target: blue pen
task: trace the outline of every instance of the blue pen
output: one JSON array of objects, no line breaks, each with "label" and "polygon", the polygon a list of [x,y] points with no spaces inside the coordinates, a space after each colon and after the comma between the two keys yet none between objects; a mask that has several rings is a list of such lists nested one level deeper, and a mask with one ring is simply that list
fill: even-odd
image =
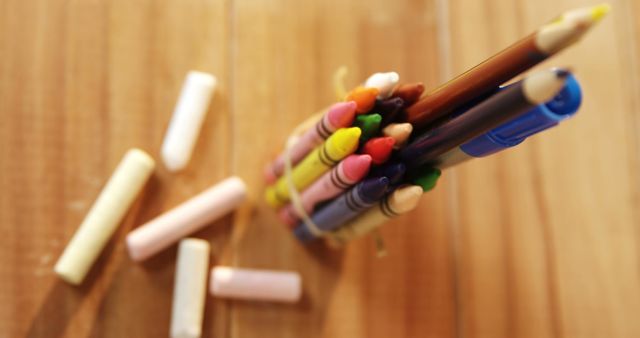
[{"label": "blue pen", "polygon": [[[339,227],[355,217],[365,210],[372,206],[382,198],[386,192],[390,181],[385,177],[378,177],[364,180],[351,189],[330,202],[312,215],[311,219],[316,226],[321,230],[326,231],[330,231]],[[300,240],[304,242],[310,241],[316,238],[314,234],[310,232],[305,224],[301,222],[294,230],[294,235]]]},{"label": "blue pen", "polygon": [[523,115],[505,123],[490,131],[475,138],[470,141],[439,156],[436,162],[436,167],[443,169],[474,158],[487,156],[519,144],[528,137],[555,126],[575,114],[580,106],[582,97],[580,85],[573,75],[569,75],[564,87],[551,101],[537,106]]}]

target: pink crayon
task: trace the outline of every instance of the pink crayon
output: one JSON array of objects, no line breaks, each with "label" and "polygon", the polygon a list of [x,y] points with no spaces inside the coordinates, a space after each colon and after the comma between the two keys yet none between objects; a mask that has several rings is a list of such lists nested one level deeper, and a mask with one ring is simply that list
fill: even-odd
[{"label": "pink crayon", "polygon": [[[323,142],[338,129],[351,126],[355,117],[356,111],[356,103],[352,101],[347,102],[342,102],[334,104],[323,116],[321,120],[303,134],[293,147],[290,152],[291,161],[293,166],[301,160],[312,150]],[[280,154],[272,163],[265,168],[265,178],[268,183],[273,183],[284,171],[284,154]]]},{"label": "pink crayon", "polygon": [[[303,208],[307,213],[311,213],[316,205],[321,202],[328,200],[342,193],[353,185],[357,183],[366,176],[372,163],[372,159],[370,155],[350,155],[342,161],[330,171],[324,175],[302,192],[300,196]],[[292,227],[299,223],[300,217],[291,203],[281,209],[279,213],[279,218],[286,224]]]}]

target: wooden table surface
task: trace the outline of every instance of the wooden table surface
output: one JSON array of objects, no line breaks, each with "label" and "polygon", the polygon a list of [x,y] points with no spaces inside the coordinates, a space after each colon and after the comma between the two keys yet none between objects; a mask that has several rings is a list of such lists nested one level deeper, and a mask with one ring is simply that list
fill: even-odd
[{"label": "wooden table surface", "polygon": [[[212,242],[213,263],[244,267],[296,270],[304,277],[304,298],[297,306],[207,299],[204,337],[640,337],[640,289],[640,3],[632,0],[613,0],[613,13],[578,45],[542,65],[569,65],[575,70],[584,90],[583,107],[575,118],[504,153],[446,170],[436,189],[425,196],[419,209],[388,224],[382,231],[390,255],[378,260],[370,237],[351,244],[345,251],[333,251],[320,246],[303,247],[289,235],[262,201],[261,168],[283,143],[285,134],[303,118],[335,100],[331,82],[334,71],[343,64],[349,67],[347,81],[351,86],[375,71],[396,70],[404,81],[423,81],[430,88],[461,72],[529,32],[563,10],[594,2],[573,0],[296,1],[292,0],[1,0],[0,5],[0,319],[0,337],[167,337],[176,253],[175,246],[144,264],[134,264],[127,256],[123,239],[127,232],[227,176],[237,174],[249,184],[253,199],[238,211],[195,235]],[[189,167],[180,174],[170,174],[161,165],[81,287],[68,286],[53,275],[52,267],[118,161],[129,147],[140,147],[159,159],[159,148],[185,74],[192,68],[215,73],[220,84]]]}]

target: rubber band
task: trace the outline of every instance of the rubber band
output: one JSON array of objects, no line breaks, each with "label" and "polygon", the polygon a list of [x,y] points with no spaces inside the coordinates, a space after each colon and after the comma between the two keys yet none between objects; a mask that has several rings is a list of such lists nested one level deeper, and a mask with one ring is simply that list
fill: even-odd
[{"label": "rubber band", "polygon": [[373,238],[375,243],[376,249],[376,258],[380,258],[384,257],[388,255],[384,241],[384,240],[379,230],[379,228],[377,228],[372,231],[371,235]]},{"label": "rubber band", "polygon": [[343,101],[347,94],[345,83],[345,79],[349,69],[345,66],[340,66],[335,72],[333,78],[335,94],[338,101]]}]

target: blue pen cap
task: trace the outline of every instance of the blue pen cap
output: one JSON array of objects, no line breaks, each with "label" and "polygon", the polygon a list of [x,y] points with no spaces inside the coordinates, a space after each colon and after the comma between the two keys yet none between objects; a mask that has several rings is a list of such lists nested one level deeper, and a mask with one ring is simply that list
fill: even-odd
[{"label": "blue pen cap", "polygon": [[537,106],[528,112],[460,146],[463,151],[469,155],[475,157],[481,157],[486,156],[510,147],[516,146],[530,136],[557,125],[561,121],[570,117],[576,113],[581,103],[582,97],[580,85],[573,75],[567,77],[564,88],[549,102]]}]

